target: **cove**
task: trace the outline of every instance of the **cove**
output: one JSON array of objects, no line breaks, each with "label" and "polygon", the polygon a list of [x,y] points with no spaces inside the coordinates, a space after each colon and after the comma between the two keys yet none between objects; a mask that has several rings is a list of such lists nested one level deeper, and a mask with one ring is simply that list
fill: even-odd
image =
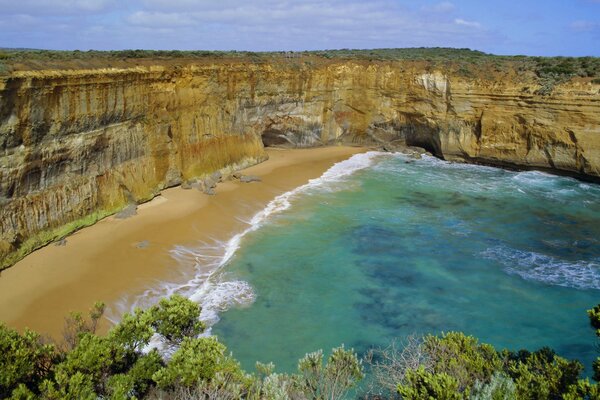
[{"label": "cove", "polygon": [[335,179],[322,181],[293,196],[287,209],[269,217],[268,222],[244,236],[239,249],[222,270],[219,280],[248,283],[253,290],[253,303],[223,311],[213,330],[247,369],[252,370],[256,361],[273,361],[280,371],[292,371],[303,354],[320,348],[328,350],[343,343],[362,354],[372,347],[385,346],[392,340],[406,335],[462,331],[500,348],[534,350],[547,345],[563,356],[583,361],[588,376],[597,353],[594,332],[588,325],[586,310],[600,301],[600,186],[538,172],[513,172],[495,168],[451,163],[427,156],[417,161],[401,155],[371,153],[352,156],[351,160],[368,159],[369,166]]}]

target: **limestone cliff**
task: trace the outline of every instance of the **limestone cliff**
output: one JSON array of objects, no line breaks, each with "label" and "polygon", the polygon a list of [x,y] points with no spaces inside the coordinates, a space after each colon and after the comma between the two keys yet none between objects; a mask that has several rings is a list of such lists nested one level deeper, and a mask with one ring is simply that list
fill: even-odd
[{"label": "limestone cliff", "polygon": [[382,62],[336,61],[317,63],[294,60],[283,62],[211,62],[96,69],[15,71],[0,80],[0,268],[11,264],[30,251],[73,230],[116,211],[129,203],[147,201],[162,189],[218,169],[235,168],[264,159],[263,145],[313,146],[338,142],[372,145],[394,142],[421,146],[446,159],[554,169],[593,179],[600,178],[600,86],[582,78],[557,86],[551,96],[536,95],[536,82],[513,71],[466,78],[450,70],[425,68],[418,62]]}]

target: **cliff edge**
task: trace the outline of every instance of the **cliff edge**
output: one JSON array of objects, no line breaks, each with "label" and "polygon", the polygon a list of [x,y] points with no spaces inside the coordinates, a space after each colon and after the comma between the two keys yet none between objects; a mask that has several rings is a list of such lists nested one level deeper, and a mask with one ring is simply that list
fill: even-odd
[{"label": "cliff edge", "polygon": [[555,84],[548,93],[545,83],[529,71],[520,70],[518,62],[483,64],[466,71],[457,63],[444,64],[415,60],[324,59],[320,56],[283,56],[264,59],[149,60],[53,69],[37,69],[17,64],[0,78],[0,268],[7,267],[35,249],[131,204],[148,200],[164,188],[222,169],[236,169],[265,159],[264,146],[310,147],[338,143],[378,146],[418,145],[445,159],[508,166],[545,169],[600,181],[600,85],[597,79],[576,77]]}]

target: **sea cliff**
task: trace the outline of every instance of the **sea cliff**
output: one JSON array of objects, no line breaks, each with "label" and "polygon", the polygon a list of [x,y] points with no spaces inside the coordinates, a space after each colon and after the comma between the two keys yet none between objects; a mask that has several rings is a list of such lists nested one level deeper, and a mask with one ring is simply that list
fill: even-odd
[{"label": "sea cliff", "polygon": [[432,65],[424,61],[382,61],[280,57],[256,62],[251,59],[211,60],[147,60],[143,63],[44,69],[17,67],[0,77],[0,268],[9,266],[32,250],[132,204],[149,200],[162,189],[220,170],[232,170],[265,160],[264,146],[308,147],[339,143],[376,146],[392,149],[404,145],[420,146],[445,159],[507,166],[541,168],[593,180],[600,180],[600,85],[590,78],[574,78],[558,84],[548,93],[541,91],[542,83],[533,75],[509,63],[500,68],[480,66],[466,74],[458,65]]}]

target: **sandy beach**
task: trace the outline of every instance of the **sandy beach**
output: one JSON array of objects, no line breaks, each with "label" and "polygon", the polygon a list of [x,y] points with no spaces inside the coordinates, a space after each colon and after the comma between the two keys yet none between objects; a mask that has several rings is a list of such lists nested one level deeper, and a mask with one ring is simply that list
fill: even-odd
[{"label": "sandy beach", "polygon": [[0,322],[19,329],[27,327],[56,338],[60,338],[65,316],[71,311],[85,311],[96,301],[103,301],[109,306],[127,296],[139,295],[156,281],[168,280],[177,274],[178,263],[168,252],[177,245],[196,246],[199,241],[225,241],[248,225],[244,223],[276,196],[306,183],[310,179],[318,177],[332,165],[365,149],[352,147],[327,147],[323,148],[290,150],[268,149],[269,160],[244,170],[244,174],[258,175],[263,181],[250,183],[228,181],[218,184],[215,196],[208,196],[195,189],[185,190],[180,187],[168,189],[151,201],[138,207],[137,215],[126,219],[107,218],[92,226],[81,230],[68,237],[65,246],[49,245],[33,253],[0,274]]}]

